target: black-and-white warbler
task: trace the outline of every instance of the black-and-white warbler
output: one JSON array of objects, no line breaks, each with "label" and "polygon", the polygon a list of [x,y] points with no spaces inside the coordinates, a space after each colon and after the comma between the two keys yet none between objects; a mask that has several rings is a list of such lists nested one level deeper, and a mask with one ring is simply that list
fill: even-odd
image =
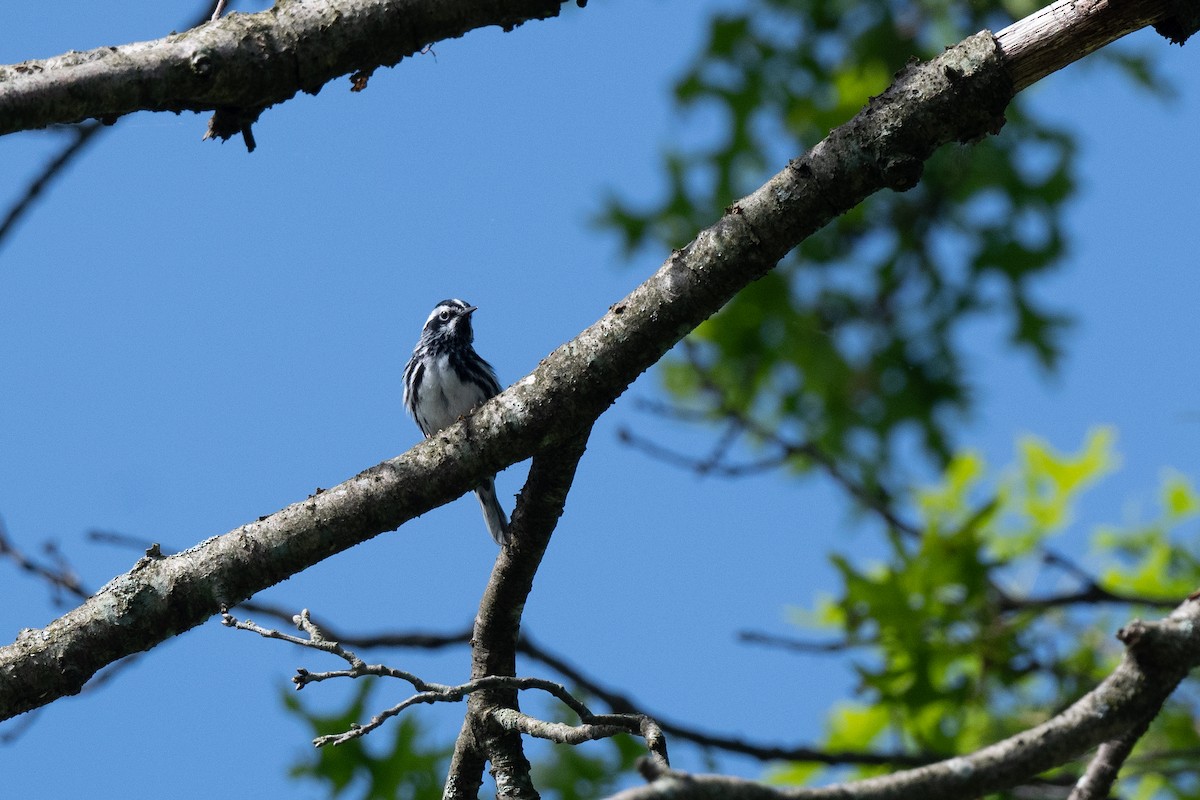
[{"label": "black-and-white warbler", "polygon": [[[477,406],[499,393],[500,387],[493,367],[478,355],[472,345],[473,339],[471,316],[477,308],[457,299],[447,299],[438,303],[426,321],[419,340],[404,371],[404,404],[426,438],[450,425]],[[508,543],[508,520],[498,500],[493,478],[488,478],[475,491],[491,536],[500,546]]]}]

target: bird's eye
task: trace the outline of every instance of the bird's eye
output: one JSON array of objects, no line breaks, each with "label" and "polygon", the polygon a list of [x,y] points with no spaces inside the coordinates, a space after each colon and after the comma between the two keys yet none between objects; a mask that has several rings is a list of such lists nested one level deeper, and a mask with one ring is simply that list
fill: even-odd
[{"label": "bird's eye", "polygon": [[439,314],[439,320],[443,322],[447,322],[451,319],[452,313],[448,310],[442,310]]}]

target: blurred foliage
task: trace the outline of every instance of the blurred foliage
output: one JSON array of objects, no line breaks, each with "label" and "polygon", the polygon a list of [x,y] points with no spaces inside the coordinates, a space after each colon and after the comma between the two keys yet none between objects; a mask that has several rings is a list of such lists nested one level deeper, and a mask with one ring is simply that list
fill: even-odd
[{"label": "blurred foliage", "polygon": [[[927,163],[921,183],[906,193],[880,192],[803,243],[773,273],[747,289],[692,335],[685,355],[667,359],[662,370],[669,393],[713,419],[754,418],[757,427],[808,443],[868,484],[887,474],[899,444],[910,440],[940,465],[951,455],[953,423],[970,405],[966,341],[970,321],[986,316],[1047,370],[1057,365],[1066,317],[1037,298],[1033,280],[1057,265],[1066,248],[1062,210],[1076,189],[1073,135],[1033,113],[1026,97],[1018,96],[1010,107],[1002,134],[968,147],[945,147]],[[1000,29],[1044,4],[1035,0],[977,0],[951,4],[926,0],[751,0],[712,18],[704,48],[673,89],[687,129],[708,130],[702,144],[674,146],[664,155],[665,197],[650,207],[611,197],[600,216],[601,224],[619,235],[626,249],[680,247],[717,219],[726,207],[854,115],[911,57],[928,58],[982,28]],[[1148,55],[1109,48],[1089,58],[1113,64],[1138,84],[1165,92]],[[796,467],[809,466],[798,454]]]},{"label": "blurred foliage", "polygon": [[[796,615],[806,625],[835,630],[854,643],[853,667],[859,678],[858,700],[837,705],[827,717],[825,748],[865,751],[896,748],[932,756],[967,753],[1044,721],[1092,688],[1114,668],[1123,650],[1112,633],[1132,615],[1161,616],[1164,610],[1137,604],[1161,600],[1174,605],[1200,584],[1200,537],[1195,536],[1200,497],[1191,482],[1179,474],[1166,473],[1151,517],[1094,531],[1092,563],[1108,566],[1094,581],[1099,589],[1134,601],[1116,605],[1086,601],[1052,604],[1037,601],[1076,594],[1091,584],[1087,570],[1052,552],[1051,542],[1070,527],[1084,494],[1115,465],[1111,431],[1094,431],[1078,454],[1060,454],[1033,437],[1019,442],[1017,464],[995,477],[976,453],[956,454],[939,483],[916,494],[920,535],[891,534],[884,558],[866,565],[846,556],[833,556],[843,585],[839,596],[821,600],[816,610]],[[1123,796],[1195,798],[1200,787],[1200,766],[1193,756],[1200,748],[1195,689],[1185,684],[1176,692],[1124,768]],[[775,782],[806,783],[830,779],[830,773],[815,765],[798,764],[773,771]]]},{"label": "blurred foliage", "polygon": [[[444,745],[431,745],[416,715],[403,715],[371,736],[353,740],[340,745],[314,749],[295,763],[290,774],[294,777],[312,779],[325,785],[331,798],[345,797],[366,800],[439,800],[453,748]],[[313,737],[341,733],[362,722],[379,709],[370,708],[369,701],[376,681],[364,680],[356,684],[353,697],[345,708],[330,714],[321,714],[306,708],[294,691],[284,692],[283,699],[285,707],[310,727]]]}]

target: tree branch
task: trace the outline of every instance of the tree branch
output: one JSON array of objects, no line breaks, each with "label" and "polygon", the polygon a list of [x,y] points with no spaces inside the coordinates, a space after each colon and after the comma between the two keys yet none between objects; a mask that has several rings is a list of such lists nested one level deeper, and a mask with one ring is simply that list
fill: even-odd
[{"label": "tree branch", "polygon": [[[45,165],[41,173],[28,184],[24,193],[9,209],[0,225],[0,248],[17,223],[29,210],[40,195],[53,180],[64,171],[65,167],[83,152],[88,144],[95,140],[100,132],[109,128],[97,122],[88,122],[71,128],[74,139]],[[191,28],[202,23],[210,16],[206,13],[191,24]],[[223,0],[217,11],[225,4]]]},{"label": "tree branch", "polygon": [[[1044,77],[1074,62],[1129,33],[1151,25],[1159,26],[1170,19],[1169,30],[1186,27],[1184,20],[1174,20],[1183,10],[1182,4],[1177,6],[1169,0],[1143,0],[1139,2],[1125,2],[1121,0],[1058,0],[1000,31],[996,38],[1006,57],[1011,60],[1010,71],[1016,92],[1022,90]],[[1160,33],[1173,41],[1179,37],[1160,27]]]},{"label": "tree branch", "polygon": [[[868,485],[854,476],[814,442],[806,440],[793,441],[767,426],[761,424],[740,409],[730,407],[725,401],[724,392],[698,356],[690,341],[684,341],[683,350],[691,368],[700,378],[700,390],[710,395],[717,407],[715,413],[730,423],[724,439],[707,459],[698,461],[641,438],[624,429],[617,433],[622,440],[661,460],[695,470],[700,474],[715,473],[731,477],[758,472],[787,463],[798,457],[804,459],[821,470],[865,510],[875,514],[888,526],[912,538],[920,538],[922,533],[916,525],[901,518],[894,507],[891,494],[881,485]],[[722,462],[730,438],[740,433],[747,433],[778,450],[777,455],[748,464],[730,465]],[[661,408],[643,404],[644,408],[664,414]]]},{"label": "tree branch", "polygon": [[219,111],[253,119],[264,109],[285,101],[301,91],[316,95],[327,82],[348,74],[366,75],[380,66],[392,66],[433,42],[459,37],[476,28],[495,25],[509,31],[527,21],[557,16],[565,0],[374,0],[277,0],[271,9],[253,14],[233,14],[158,40],[72,53],[0,68],[0,134],[93,118],[109,122],[134,111]]},{"label": "tree branch", "polygon": [[619,793],[613,800],[720,798],[782,800],[962,800],[1014,787],[1047,770],[1073,760],[1097,745],[1131,736],[1142,723],[1153,718],[1181,680],[1200,663],[1200,602],[1187,600],[1163,620],[1144,622],[1136,619],[1116,634],[1127,647],[1122,663],[1101,684],[1057,716],[1029,730],[971,754],[886,776],[822,788],[775,789],[750,781],[720,776],[690,776],[672,772],[654,774],[653,783]]},{"label": "tree branch", "polygon": [[[517,652],[553,670],[620,715],[648,716],[660,722],[662,731],[677,740],[763,760],[819,763],[828,765],[919,766],[936,761],[940,756],[930,753],[835,751],[797,745],[763,743],[712,733],[647,712],[638,702],[601,684],[568,661],[538,643],[524,631],[517,642]],[[324,623],[315,624],[305,611],[301,618],[321,632],[319,639],[357,648],[395,648],[438,649],[470,643],[472,628],[450,633],[419,632],[363,634],[342,632]],[[738,640],[806,653],[834,653],[873,644],[869,641],[850,640],[810,641],[743,630]],[[146,551],[154,546],[146,540],[111,532],[93,531],[88,534],[91,540],[117,544]],[[260,614],[285,622],[297,622],[297,616],[280,607],[248,601],[237,607],[247,613]],[[1048,563],[1059,567],[1086,582],[1092,582],[1091,576],[1062,553],[1047,551],[1042,558]],[[16,549],[0,524],[0,557],[7,555],[21,566],[27,558]],[[53,571],[43,566],[33,571],[53,585],[57,583],[58,571],[74,576],[69,565],[61,564]],[[1003,597],[1001,603],[1004,610],[1024,609],[1024,598]],[[236,625],[273,638],[289,638],[279,634],[265,632],[248,621]],[[1121,764],[1108,743],[1100,751],[1109,763]],[[87,685],[90,690],[117,672],[111,668]],[[19,728],[0,738],[2,744],[19,736],[25,728]],[[306,683],[337,675],[307,673]],[[121,668],[137,658],[137,654],[113,665]],[[88,593],[77,584],[71,592],[83,597]],[[1097,770],[1105,762],[1099,754],[1091,769]],[[1148,604],[1147,598],[1132,598],[1130,604]],[[1063,606],[1071,595],[1062,595],[1063,601],[1050,604]],[[481,775],[486,762],[480,761],[476,772]],[[308,645],[306,641],[292,638],[293,643]],[[1116,603],[1120,598],[1113,596],[1104,599]],[[1031,601],[1045,604],[1048,598]]]},{"label": "tree branch", "polygon": [[[590,424],[561,445],[535,457],[513,513],[513,544],[501,550],[482,598],[471,637],[472,679],[516,675],[516,655],[522,614],[533,580],[562,511],[590,431]],[[473,769],[485,761],[490,762],[498,797],[539,798],[530,776],[530,765],[522,750],[521,729],[512,722],[520,712],[516,691],[502,686],[471,695],[462,732],[456,746],[443,797],[476,799],[483,773],[463,771],[463,762]],[[474,749],[470,757],[460,764],[458,751],[469,744]]]},{"label": "tree branch", "polygon": [[1078,780],[1066,800],[1106,800],[1123,764],[1138,741],[1148,728],[1152,717],[1147,717],[1130,730],[1125,732],[1114,739],[1101,744],[1083,776]]},{"label": "tree branch", "polygon": [[[919,181],[924,160],[945,142],[971,142],[999,129],[1012,92],[1009,64],[993,36],[983,31],[925,64],[905,66],[892,85],[850,121],[738,203],[594,324],[541,361],[537,369],[465,419],[396,458],[362,472],[341,485],[170,557],[147,556],[80,606],[38,631],[24,631],[13,644],[0,649],[0,720],[77,692],[98,669],[125,655],[147,649],[309,566],[460,496],[497,470],[572,440],[606,410],[628,385],[684,336],[811,234],[879,189],[905,190]],[[18,127],[55,121],[32,111],[66,104],[60,87],[6,69],[0,77],[0,120],[24,119]],[[514,559],[537,545],[519,541],[501,553],[496,569],[515,572]],[[285,0],[269,13],[282,18],[329,6]],[[104,68],[80,66],[82,76],[97,75],[96,91],[105,93]],[[480,612],[517,613],[497,596],[495,604],[484,603]],[[189,34],[165,41],[169,50],[196,44]],[[108,57],[78,54],[59,58],[78,65]],[[241,26],[247,15],[232,15],[209,26]],[[315,66],[292,62],[308,86]],[[419,7],[458,8],[460,3],[413,3]],[[36,103],[27,95],[33,85],[46,91]],[[397,35],[395,16],[390,15],[383,28]],[[86,79],[75,86],[81,96],[91,93]],[[271,73],[278,67],[267,57],[262,72]],[[338,7],[362,11],[363,0]],[[171,108],[166,98],[156,97],[156,107]],[[25,97],[19,115],[12,97]],[[489,592],[510,584],[494,579]],[[1129,0],[1122,7],[1152,2]],[[523,5],[511,0],[502,9]]]}]

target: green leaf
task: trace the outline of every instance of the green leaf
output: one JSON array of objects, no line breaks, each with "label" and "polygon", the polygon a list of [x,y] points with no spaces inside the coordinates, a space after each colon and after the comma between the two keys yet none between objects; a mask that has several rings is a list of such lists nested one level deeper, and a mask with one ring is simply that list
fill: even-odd
[{"label": "green leaf", "polygon": [[1173,522],[1180,521],[1200,513],[1200,497],[1193,484],[1186,476],[1174,471],[1167,471],[1164,476],[1161,492],[1161,503],[1166,512],[1167,518]]},{"label": "green leaf", "polygon": [[827,717],[826,725],[828,732],[823,746],[833,750],[866,751],[886,729],[890,721],[889,711],[881,706],[875,706],[845,703],[838,703]]}]

